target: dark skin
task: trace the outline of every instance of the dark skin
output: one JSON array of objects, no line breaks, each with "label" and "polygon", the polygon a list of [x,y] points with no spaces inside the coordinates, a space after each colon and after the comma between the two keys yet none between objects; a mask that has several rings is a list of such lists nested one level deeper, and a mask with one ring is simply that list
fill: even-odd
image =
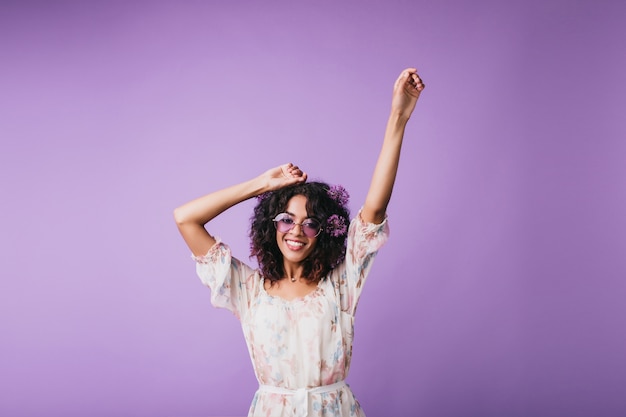
[{"label": "dark skin", "polygon": [[[306,280],[302,276],[302,261],[307,258],[314,248],[317,241],[316,237],[311,238],[306,236],[299,225],[297,225],[287,233],[282,233],[277,230],[276,235],[277,244],[283,255],[283,260],[285,275],[284,279],[277,281],[273,286],[270,280],[264,281],[264,287],[267,293],[287,300],[291,300],[304,297],[317,288],[318,282]],[[296,195],[289,200],[285,212],[292,214],[296,223],[301,223],[311,215],[306,211],[307,198],[301,195]]]},{"label": "dark skin", "polygon": [[[205,225],[221,213],[239,203],[262,193],[307,181],[307,174],[294,164],[288,163],[270,169],[258,176],[242,183],[209,194],[189,202],[175,209],[174,214],[177,225],[182,236],[194,255],[199,256],[205,255],[216,242],[215,238],[206,231]],[[396,80],[393,87],[390,113],[386,128],[382,146],[371,181],[369,190],[359,216],[364,222],[379,224],[385,219],[397,172],[404,133],[406,125],[424,88],[424,84],[414,68],[406,68]],[[277,242],[284,258],[285,278],[272,287],[266,281],[265,288],[268,293],[289,300],[302,297],[315,290],[317,283],[302,279],[302,262],[316,243],[315,239],[304,236],[300,227],[296,226],[291,232],[284,234],[277,232]],[[310,215],[295,196],[289,203],[288,210],[293,210],[298,224]],[[290,278],[296,278],[293,283]]]}]

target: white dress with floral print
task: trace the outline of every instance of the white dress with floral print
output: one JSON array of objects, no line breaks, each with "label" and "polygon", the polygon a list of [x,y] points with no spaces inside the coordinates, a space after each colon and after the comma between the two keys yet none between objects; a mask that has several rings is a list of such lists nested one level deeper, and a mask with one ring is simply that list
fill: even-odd
[{"label": "white dress with floral print", "polygon": [[304,297],[289,301],[269,294],[265,291],[259,271],[232,257],[229,247],[218,240],[205,256],[197,257],[197,272],[203,283],[211,288],[211,301],[214,306],[229,309],[240,319],[257,379],[261,386],[279,387],[275,390],[258,390],[249,409],[249,417],[282,417],[305,415],[310,417],[365,416],[348,385],[340,385],[336,390],[308,393],[306,410],[298,409],[293,391],[331,385],[343,381],[347,376],[351,360],[354,316],[363,285],[377,251],[388,238],[387,220],[379,225],[364,223],[357,214],[349,226],[346,259],[320,282],[315,290]]}]

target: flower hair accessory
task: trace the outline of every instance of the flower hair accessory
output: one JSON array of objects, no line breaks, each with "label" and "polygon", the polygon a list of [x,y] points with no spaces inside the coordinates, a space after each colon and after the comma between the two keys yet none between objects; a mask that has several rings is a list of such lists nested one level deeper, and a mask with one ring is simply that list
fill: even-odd
[{"label": "flower hair accessory", "polygon": [[327,192],[330,198],[334,200],[341,206],[346,206],[349,200],[349,195],[345,188],[341,185],[334,185],[329,188]]},{"label": "flower hair accessory", "polygon": [[327,220],[325,229],[327,233],[333,237],[339,237],[345,235],[347,232],[347,226],[344,218],[336,214],[332,214]]},{"label": "flower hair accessory", "polygon": [[271,192],[268,191],[257,195],[256,198],[259,203],[263,202],[271,196]]}]

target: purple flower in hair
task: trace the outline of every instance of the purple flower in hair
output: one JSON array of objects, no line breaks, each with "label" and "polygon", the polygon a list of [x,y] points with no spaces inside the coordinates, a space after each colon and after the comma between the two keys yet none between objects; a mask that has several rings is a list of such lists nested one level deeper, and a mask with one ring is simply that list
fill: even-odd
[{"label": "purple flower in hair", "polygon": [[328,193],[329,197],[336,201],[340,206],[346,206],[349,200],[349,195],[345,188],[341,185],[334,185],[329,187]]},{"label": "purple flower in hair", "polygon": [[256,198],[259,203],[263,202],[265,200],[271,196],[271,192],[268,191],[257,195]]},{"label": "purple flower in hair", "polygon": [[345,235],[347,232],[347,226],[344,218],[336,214],[332,214],[327,220],[325,229],[328,234],[334,237],[339,237]]}]

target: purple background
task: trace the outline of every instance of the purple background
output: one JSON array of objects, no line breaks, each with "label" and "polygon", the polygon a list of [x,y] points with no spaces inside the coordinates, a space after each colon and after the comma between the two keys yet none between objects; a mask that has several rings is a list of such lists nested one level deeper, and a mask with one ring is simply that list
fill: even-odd
[{"label": "purple background", "polygon": [[[384,131],[392,84],[401,69],[416,65],[428,86],[408,127],[399,174],[390,208],[391,239],[378,257],[357,313],[354,359],[348,380],[369,417],[384,416],[626,416],[626,247],[625,6],[622,1],[493,1],[135,2],[2,2],[0,8],[0,115],[2,202],[0,317],[0,416],[244,416],[257,385],[238,323],[229,312],[213,309],[171,217],[173,208],[194,197],[249,178],[275,165],[293,160],[315,178],[346,185],[354,214],[362,204]],[[209,230],[225,239],[241,259],[248,259],[247,226],[253,202],[245,202],[214,221]]]}]

